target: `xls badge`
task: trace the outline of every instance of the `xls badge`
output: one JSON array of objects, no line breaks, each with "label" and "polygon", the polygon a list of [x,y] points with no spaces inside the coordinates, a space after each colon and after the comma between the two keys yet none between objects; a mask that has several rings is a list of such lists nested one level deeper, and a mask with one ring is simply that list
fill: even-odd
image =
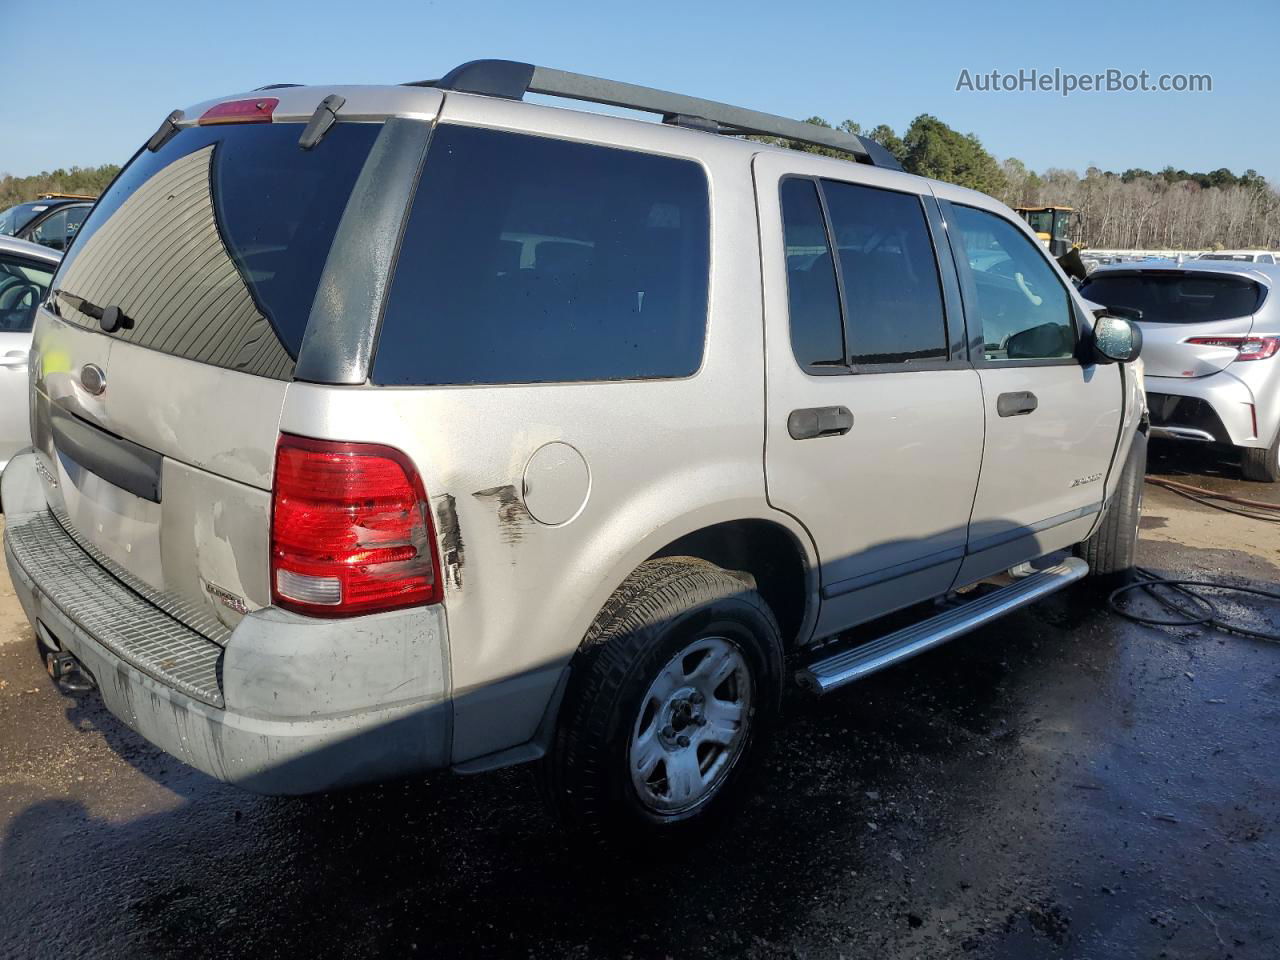
[{"label": "xls badge", "polygon": [[242,615],[248,613],[248,606],[244,599],[210,582],[205,581],[205,589],[210,596],[225,606]]},{"label": "xls badge", "polygon": [[1102,473],[1096,473],[1091,475],[1073,480],[1070,486],[1073,487],[1081,486],[1101,480],[1103,475]]}]

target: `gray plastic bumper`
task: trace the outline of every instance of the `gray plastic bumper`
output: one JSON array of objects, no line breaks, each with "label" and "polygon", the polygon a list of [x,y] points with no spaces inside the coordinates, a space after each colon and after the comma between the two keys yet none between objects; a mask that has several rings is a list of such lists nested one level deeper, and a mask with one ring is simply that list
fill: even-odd
[{"label": "gray plastic bumper", "polygon": [[134,593],[95,563],[60,526],[45,507],[31,453],[13,457],[4,473],[0,491],[6,506],[5,557],[16,592],[30,621],[46,638],[73,655],[95,679],[108,710],[156,746],[215,777],[260,793],[305,794],[449,765],[453,706],[448,697],[447,633],[442,609],[422,608],[347,620],[314,620],[271,608],[247,615],[222,647],[183,625]]}]

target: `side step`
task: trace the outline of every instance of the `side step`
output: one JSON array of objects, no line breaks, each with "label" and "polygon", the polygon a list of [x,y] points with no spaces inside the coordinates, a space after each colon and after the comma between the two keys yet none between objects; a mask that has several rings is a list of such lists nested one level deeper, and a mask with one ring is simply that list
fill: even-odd
[{"label": "side step", "polygon": [[1070,557],[1057,565],[1021,578],[1006,586],[918,623],[819,660],[797,672],[796,679],[802,685],[820,694],[824,694],[949,641],[1083,578],[1088,572],[1088,564],[1082,559]]}]

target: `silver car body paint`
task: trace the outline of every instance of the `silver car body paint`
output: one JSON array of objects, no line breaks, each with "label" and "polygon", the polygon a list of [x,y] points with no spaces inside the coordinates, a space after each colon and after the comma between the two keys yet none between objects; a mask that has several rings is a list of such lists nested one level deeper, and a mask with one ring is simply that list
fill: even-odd
[{"label": "silver car body paint", "polygon": [[[328,93],[346,97],[339,119],[378,122],[391,116],[516,131],[691,159],[701,165],[710,184],[711,270],[707,332],[701,369],[682,379],[418,388],[373,387],[366,382],[367,351],[333,355],[341,376],[288,381],[244,374],[162,353],[40,313],[36,341],[34,453],[5,474],[5,489],[40,489],[49,506],[141,592],[225,650],[225,713],[185,705],[184,737],[211,743],[215,725],[294,724],[305,694],[319,717],[371,717],[399,699],[387,677],[414,685],[424,737],[448,736],[442,749],[405,749],[400,769],[463,763],[519,749],[545,727],[549,706],[586,629],[614,590],[639,564],[682,536],[726,521],[763,520],[785,533],[804,560],[806,609],[794,641],[804,643],[1079,540],[1093,529],[1145,409],[1137,376],[1118,366],[1020,366],[810,379],[795,366],[788,335],[776,181],[788,172],[851,180],[982,207],[1029,231],[1011,211],[985,196],[903,174],[669,126],[420,87],[285,88],[240,96],[277,97],[276,121],[305,121]],[[337,622],[283,614],[270,606],[268,563],[273,457],[281,431],[316,438],[392,445],[412,458],[428,491],[444,569],[444,606]],[[163,456],[163,497],[156,504],[89,478],[55,449],[47,420],[52,404]],[[856,427],[835,443],[794,444],[786,437],[788,410],[837,403],[855,412]],[[39,585],[14,571],[28,614],[57,620],[78,657],[116,668],[69,611],[42,610]],[[275,744],[257,728],[235,742],[256,776],[238,780],[263,789],[310,790],[320,781],[265,777]],[[525,489],[542,474],[549,444],[578,454],[555,460],[573,490],[524,506]],[[1043,415],[996,422],[983,397],[1025,388],[1040,394]],[[129,682],[153,690],[158,681],[124,664],[103,693],[118,713]],[[151,740],[176,753],[166,712],[150,711],[132,721]],[[78,378],[87,362],[106,371],[107,388],[93,397]],[[968,552],[970,511],[981,536],[1014,533],[978,552]],[[361,295],[352,325],[376,323],[377,297]],[[351,730],[337,722],[331,740],[306,741],[305,750],[322,752]],[[411,637],[425,638],[429,670],[406,652]],[[344,782],[387,774],[379,763],[337,778]],[[190,761],[223,777],[227,765],[203,754]],[[1071,291],[1087,336],[1089,306]],[[191,121],[224,97],[185,111]],[[947,558],[925,569],[914,565],[939,552]],[[297,364],[310,369],[310,335]]]}]

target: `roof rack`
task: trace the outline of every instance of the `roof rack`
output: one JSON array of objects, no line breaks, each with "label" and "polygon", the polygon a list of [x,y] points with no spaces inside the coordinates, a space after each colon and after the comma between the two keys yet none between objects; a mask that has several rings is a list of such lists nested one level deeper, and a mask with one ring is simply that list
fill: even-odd
[{"label": "roof rack", "polygon": [[627,83],[506,60],[477,60],[460,65],[439,79],[410,82],[406,86],[420,86],[520,100],[528,92],[631,109],[661,115],[664,123],[730,135],[752,134],[778,137],[848,153],[859,162],[895,170],[903,169],[895,157],[874,140],[850,133],[717,102]]}]

